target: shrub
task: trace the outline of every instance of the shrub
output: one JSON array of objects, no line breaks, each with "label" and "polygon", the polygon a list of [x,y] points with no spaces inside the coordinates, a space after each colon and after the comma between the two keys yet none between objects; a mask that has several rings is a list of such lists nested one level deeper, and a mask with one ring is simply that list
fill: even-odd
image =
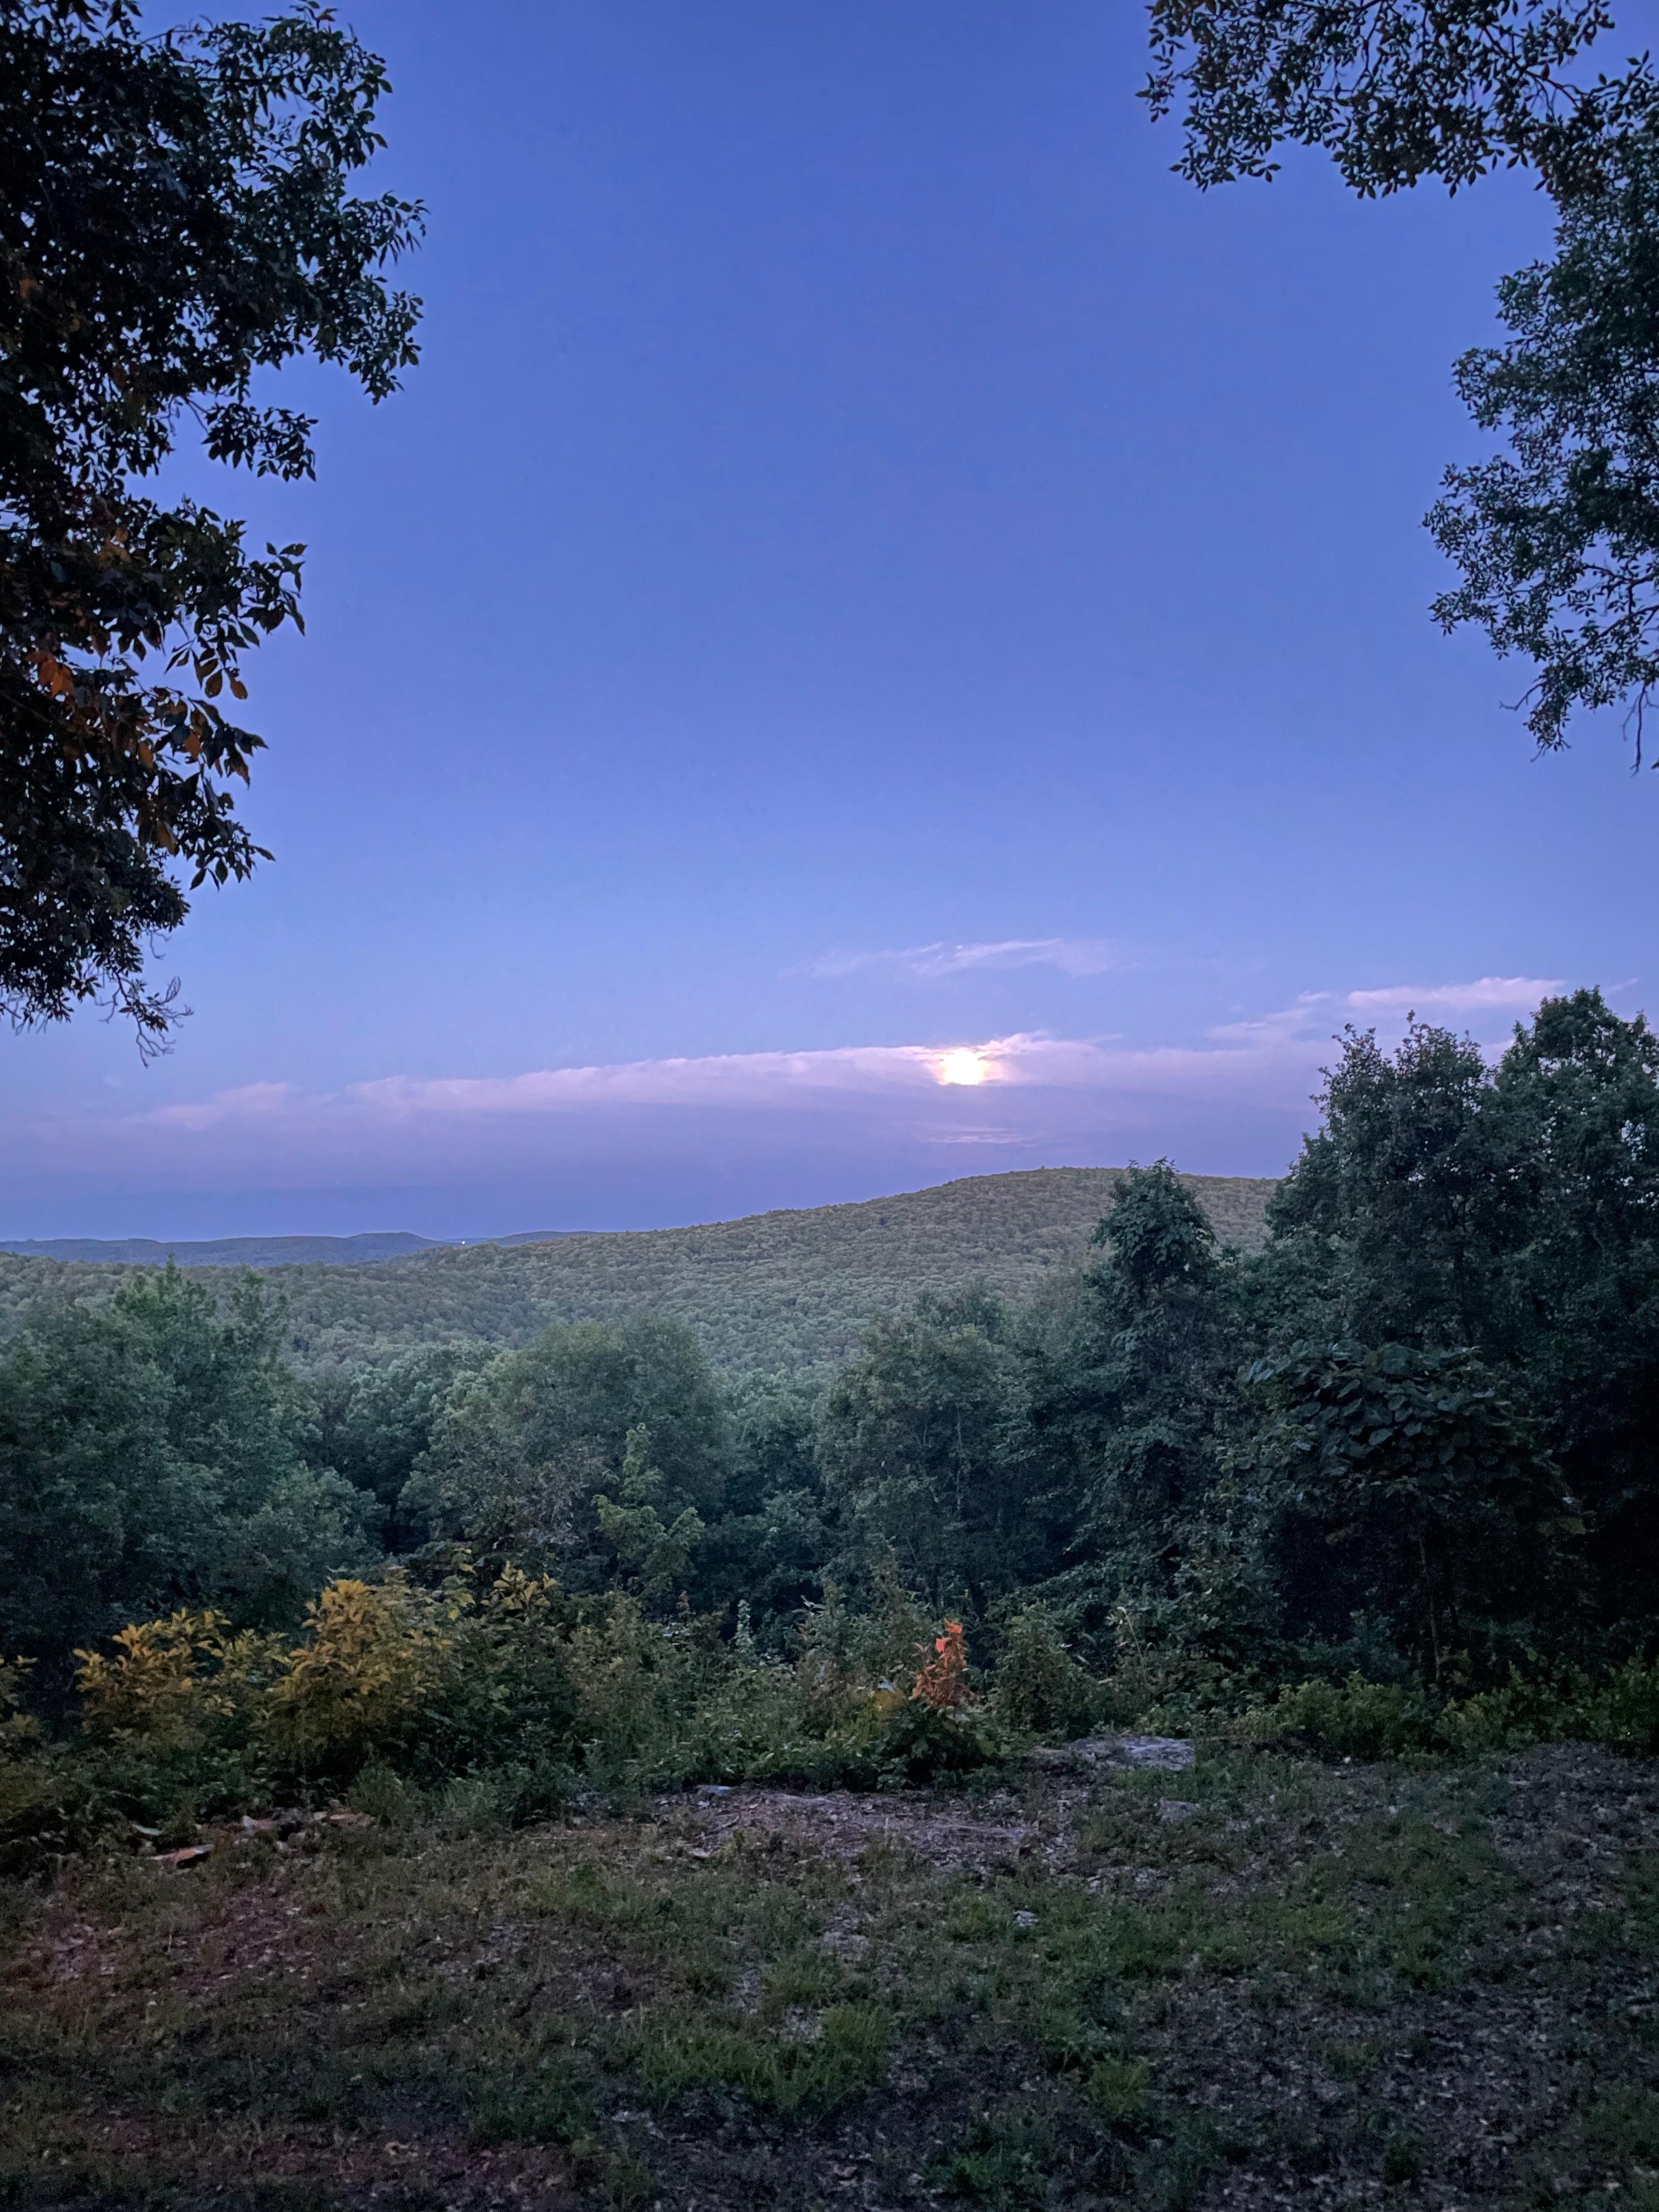
[{"label": "shrub", "polygon": [[1054,1610],[1041,1602],[1025,1607],[1012,1617],[995,1674],[994,1700],[996,1709],[1013,1727],[1041,1734],[1063,1732],[1086,1726],[1092,1715],[1095,1689],[1086,1672],[1067,1649]]},{"label": "shrub", "polygon": [[191,1753],[237,1729],[243,1735],[252,1724],[262,1695],[282,1662],[283,1638],[247,1632],[232,1633],[225,1616],[210,1610],[195,1613],[183,1608],[165,1619],[125,1627],[112,1638],[116,1651],[108,1657],[95,1651],[77,1651],[76,1685],[87,1727],[94,1735],[143,1747],[154,1756]]},{"label": "shrub", "polygon": [[373,1751],[385,1754],[408,1743],[420,1718],[442,1690],[455,1644],[456,1605],[414,1587],[395,1571],[377,1586],[351,1577],[331,1582],[307,1613],[306,1641],[287,1655],[266,1700],[264,1723],[272,1744],[298,1765],[355,1771]]},{"label": "shrub", "polygon": [[1649,1755],[1659,1750],[1659,1661],[1632,1656],[1597,1687],[1587,1687],[1577,1701],[1588,1737],[1627,1753]]},{"label": "shrub", "polygon": [[21,1759],[33,1751],[40,1741],[40,1723],[25,1707],[24,1688],[32,1668],[27,1661],[0,1662],[0,1760]]},{"label": "shrub", "polygon": [[917,1675],[917,1655],[927,1652],[930,1633],[926,1617],[903,1583],[891,1554],[879,1558],[871,1575],[872,1605],[861,1612],[852,1607],[835,1579],[825,1577],[823,1601],[805,1607],[798,1673],[806,1711],[817,1727],[828,1733],[848,1721],[877,1692],[901,1694]]},{"label": "shrub", "polygon": [[1272,1704],[1247,1711],[1237,1725],[1246,1740],[1261,1742],[1291,1737],[1331,1753],[1370,1759],[1427,1752],[1470,1757],[1524,1747],[1540,1741],[1583,1740],[1638,1756],[1659,1749],[1659,1663],[1633,1656],[1599,1680],[1579,1668],[1542,1668],[1528,1675],[1513,1666],[1506,1683],[1465,1696],[1437,1698],[1419,1685],[1376,1683],[1355,1672],[1340,1686],[1315,1680],[1283,1690]]},{"label": "shrub", "polygon": [[966,1640],[963,1625],[957,1620],[946,1621],[944,1632],[933,1639],[933,1656],[928,1657],[923,1646],[924,1664],[915,1677],[910,1696],[939,1712],[963,1707],[972,1702],[972,1692],[969,1683]]},{"label": "shrub", "polygon": [[1433,1713],[1420,1692],[1400,1685],[1374,1683],[1354,1673],[1340,1686],[1321,1680],[1308,1681],[1282,1691],[1272,1704],[1245,1714],[1239,1730],[1250,1741],[1265,1743],[1285,1738],[1299,1738],[1318,1749],[1365,1760],[1395,1757],[1430,1746],[1434,1741]]},{"label": "shrub", "polygon": [[1010,1757],[1015,1747],[1007,1730],[994,1714],[975,1705],[939,1706],[918,1698],[879,1693],[854,1723],[830,1741],[830,1763],[844,1781],[856,1787],[885,1787],[904,1783],[921,1784],[959,1776]]}]

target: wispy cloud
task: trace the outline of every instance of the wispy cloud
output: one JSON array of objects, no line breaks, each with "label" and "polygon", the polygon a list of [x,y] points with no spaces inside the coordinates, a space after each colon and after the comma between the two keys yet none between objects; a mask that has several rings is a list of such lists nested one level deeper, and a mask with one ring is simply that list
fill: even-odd
[{"label": "wispy cloud", "polygon": [[80,1114],[2,1115],[4,1153],[18,1188],[54,1175],[81,1182],[106,1180],[114,1160],[130,1188],[243,1189],[428,1187],[514,1181],[572,1192],[580,1205],[599,1176],[684,1175],[712,1158],[738,1162],[733,1176],[759,1205],[770,1200],[763,1155],[799,1176],[815,1158],[887,1162],[872,1174],[908,1174],[981,1152],[988,1166],[1115,1161],[1165,1153],[1224,1172],[1285,1165],[1314,1117],[1310,1103],[1341,1022],[1360,1018],[1396,1035],[1407,1011],[1455,1016],[1523,1012],[1555,986],[1547,979],[1506,977],[1461,983],[1307,993],[1289,1006],[1179,1042],[1142,1044],[1023,1030],[979,1039],[668,1057],[478,1076],[389,1076],[321,1091],[274,1079],[125,1115],[92,1097]]},{"label": "wispy cloud", "polygon": [[948,1045],[902,1044],[682,1057],[459,1078],[388,1077],[320,1092],[276,1081],[249,1085],[118,1118],[99,1109],[7,1132],[9,1157],[93,1172],[113,1150],[133,1174],[174,1182],[186,1158],[191,1173],[270,1188],[319,1182],[414,1183],[476,1175],[523,1174],[600,1154],[641,1159],[688,1145],[857,1146],[984,1148],[987,1158],[1115,1158],[1186,1145],[1174,1132],[1187,1109],[1224,1119],[1267,1114],[1283,1124],[1285,1155],[1293,1148],[1320,1053],[1305,1036],[1269,1030],[1254,1035],[1137,1050],[1115,1041],[1020,1032]]},{"label": "wispy cloud", "polygon": [[1521,1014],[1534,1011],[1544,997],[1561,992],[1566,987],[1561,979],[1486,976],[1469,982],[1425,986],[1395,986],[1347,992],[1340,1003],[1358,1013],[1474,1014],[1490,1011]]},{"label": "wispy cloud", "polygon": [[533,1071],[508,1076],[425,1079],[398,1076],[358,1083],[335,1093],[302,1093],[289,1084],[266,1083],[222,1091],[205,1100],[166,1105],[131,1119],[128,1127],[202,1131],[216,1127],[271,1127],[274,1123],[324,1116],[386,1126],[538,1117],[621,1109],[750,1108],[796,1104],[831,1105],[839,1099],[927,1097],[944,1089],[997,1085],[1087,1087],[1114,1059],[1100,1042],[1018,1033],[968,1044],[874,1046],[672,1058]]},{"label": "wispy cloud", "polygon": [[1218,1027],[1211,1033],[1219,1042],[1239,1047],[1274,1037],[1283,1040],[1330,1035],[1333,1023],[1353,1018],[1389,1027],[1413,1014],[1429,1018],[1503,1014],[1512,1017],[1531,1013],[1544,998],[1567,988],[1561,979],[1488,976],[1470,981],[1426,985],[1398,985],[1340,991],[1304,992],[1289,1006]]},{"label": "wispy cloud", "polygon": [[914,946],[870,951],[834,951],[809,963],[807,973],[823,979],[839,979],[860,972],[884,969],[922,981],[956,975],[1002,971],[1046,966],[1073,977],[1118,972],[1133,963],[1129,949],[1109,939],[1052,938],[963,943],[944,941]]}]

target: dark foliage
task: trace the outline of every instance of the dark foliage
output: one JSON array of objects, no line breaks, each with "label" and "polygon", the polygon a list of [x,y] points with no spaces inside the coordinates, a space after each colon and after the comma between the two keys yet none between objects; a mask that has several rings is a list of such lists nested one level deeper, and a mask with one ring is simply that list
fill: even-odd
[{"label": "dark foliage", "polygon": [[[426,1710],[422,1670],[468,1619],[507,1633],[491,1594],[551,1574],[536,1603],[611,1771],[908,1771],[973,1744],[898,1706],[941,1617],[965,1622],[948,1649],[994,1662],[997,1725],[1085,1723],[1105,1695],[1121,1713],[1315,1683],[1282,1708],[1334,1740],[1376,1705],[1389,1728],[1439,1741],[1445,1700],[1478,1692],[1486,1729],[1531,1726],[1551,1697],[1618,1741],[1642,1739],[1659,1616],[1659,1042],[1589,990],[1547,1002],[1493,1066],[1468,1041],[1417,1023],[1395,1052],[1351,1031],[1326,1085],[1323,1119],[1273,1205],[1266,1248],[1241,1255],[1164,1161],[1117,1175],[1089,1256],[1057,1267],[1022,1302],[973,1284],[878,1318],[828,1382],[720,1376],[690,1328],[657,1316],[556,1323],[519,1348],[462,1340],[306,1379],[276,1356],[280,1323],[250,1278],[229,1316],[176,1271],[36,1319],[0,1363],[0,1480],[7,1492],[0,1651],[64,1669],[69,1650],[126,1619],[185,1605],[292,1631],[309,1595],[376,1528],[397,1571],[386,1586],[336,1585],[327,1660],[292,1661],[328,1711],[331,1679],[376,1680],[374,1650],[403,1651],[405,1721]],[[410,1611],[403,1570],[465,1596],[460,1612]],[[465,1692],[511,1702],[518,1690],[486,1668]],[[153,1648],[163,1658],[185,1631],[160,1624]],[[464,1740],[495,1741],[475,1714]]]},{"label": "dark foliage", "polygon": [[238,1621],[260,1625],[295,1619],[328,1573],[368,1560],[362,1495],[337,1474],[312,1467],[307,1397],[276,1352],[280,1323],[251,1280],[225,1322],[203,1291],[172,1272],[128,1288],[97,1313],[74,1307],[28,1331],[0,1354],[0,1569],[5,1656],[24,1653],[60,1681],[75,1647],[180,1605],[214,1605]]},{"label": "dark foliage", "polygon": [[1559,184],[1583,179],[1609,133],[1645,104],[1647,80],[1589,82],[1571,66],[1613,21],[1604,0],[1154,0],[1150,10],[1153,70],[1144,95],[1156,117],[1179,112],[1187,137],[1179,171],[1201,186],[1275,173],[1275,150],[1285,143],[1328,150],[1348,185],[1368,198],[1438,178],[1455,191],[1497,167],[1530,162]]},{"label": "dark foliage", "polygon": [[1651,1613],[1659,1489],[1659,1045],[1642,1018],[1624,1021],[1592,990],[1547,1002],[1493,1068],[1449,1033],[1419,1025],[1391,1058],[1369,1036],[1352,1036],[1326,1091],[1326,1127],[1310,1140],[1272,1212],[1273,1237],[1262,1266],[1270,1326],[1308,1336],[1477,1351],[1530,1419],[1586,1511],[1589,1554],[1605,1611]]},{"label": "dark foliage", "polygon": [[246,780],[260,738],[226,718],[221,699],[245,700],[242,656],[298,615],[301,546],[248,550],[242,525],[185,499],[168,505],[135,489],[165,463],[188,420],[212,459],[290,480],[313,472],[312,421],[257,396],[257,376],[303,354],[341,366],[378,400],[411,360],[417,304],[378,274],[414,240],[420,210],[397,198],[353,199],[347,182],[380,145],[374,113],[386,87],[383,65],[316,4],[255,24],[222,21],[150,38],[128,0],[11,0],[0,12],[0,1008],[21,1023],[63,1018],[77,1001],[106,994],[154,1043],[173,1018],[170,1000],[143,981],[146,946],[188,911],[176,867],[195,885],[246,876],[262,856],[233,810],[230,782]]},{"label": "dark foliage", "polygon": [[1627,704],[1638,738],[1658,669],[1659,502],[1653,440],[1659,365],[1659,84],[1644,54],[1616,76],[1591,74],[1584,53],[1613,21],[1603,0],[1153,0],[1152,76],[1145,94],[1155,115],[1180,114],[1186,138],[1178,169],[1201,186],[1273,173],[1285,143],[1328,150],[1349,185],[1367,198],[1437,178],[1455,191],[1498,166],[1530,166],[1558,204],[1556,255],[1503,281],[1498,297],[1510,342],[1468,352],[1457,364],[1458,389],[1480,427],[1506,434],[1510,451],[1449,473],[1427,524],[1462,578],[1433,604],[1443,627],[1478,623],[1501,654],[1522,653],[1537,670],[1526,696],[1528,726],[1541,747],[1559,747],[1573,710]]},{"label": "dark foliage", "polygon": [[1628,703],[1640,753],[1643,722],[1659,671],[1659,128],[1651,123],[1621,136],[1609,155],[1609,174],[1596,190],[1566,201],[1560,212],[1555,256],[1504,280],[1498,296],[1509,343],[1468,352],[1457,364],[1458,389],[1480,426],[1507,434],[1511,452],[1446,474],[1446,493],[1427,518],[1438,544],[1462,572],[1462,581],[1434,603],[1443,627],[1478,623],[1500,652],[1525,654],[1540,672],[1528,695],[1528,724],[1543,748],[1560,746],[1571,711]]},{"label": "dark foliage", "polygon": [[1248,1376],[1278,1417],[1263,1442],[1264,1456],[1281,1469],[1286,1607],[1297,1624],[1340,1641],[1353,1613],[1370,1610],[1387,1617],[1404,1652],[1438,1682],[1449,1655],[1467,1653],[1473,1637],[1490,1646],[1500,1632],[1516,1639],[1537,1612],[1553,1613],[1552,1566],[1562,1541],[1583,1534],[1573,1500],[1524,1421],[1474,1355],[1465,1350],[1419,1351],[1394,1341],[1370,1352],[1340,1345],[1255,1364]]}]

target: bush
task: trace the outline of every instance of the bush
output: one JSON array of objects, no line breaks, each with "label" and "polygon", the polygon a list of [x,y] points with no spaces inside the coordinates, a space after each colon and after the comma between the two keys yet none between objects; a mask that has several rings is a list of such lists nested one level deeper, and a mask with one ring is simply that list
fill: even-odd
[{"label": "bush", "polygon": [[1580,1668],[1540,1669],[1529,1675],[1513,1667],[1505,1684],[1470,1694],[1437,1698],[1421,1685],[1376,1683],[1355,1672],[1340,1686],[1313,1680],[1281,1691],[1272,1704],[1247,1711],[1236,1726],[1249,1741],[1299,1741],[1322,1752],[1367,1759],[1396,1758],[1415,1753],[1472,1757],[1524,1748],[1542,1741],[1583,1741],[1638,1756],[1659,1751],[1659,1662],[1633,1656],[1599,1680]]},{"label": "bush", "polygon": [[994,1702],[998,1712],[1014,1728],[1043,1735],[1082,1732],[1092,1720],[1097,1698],[1095,1684],[1066,1645],[1056,1615],[1049,1607],[1039,1602],[1018,1611],[1009,1624],[1003,1651],[995,1671]]},{"label": "bush", "polygon": [[[392,1825],[434,1807],[449,1826],[491,1829],[547,1814],[583,1786],[626,1795],[697,1781],[785,1780],[872,1789],[951,1782],[1009,1759],[1030,1729],[1073,1726],[1103,1712],[1123,1686],[1091,1681],[1069,1654],[1048,1610],[1030,1606],[1012,1620],[989,1703],[975,1695],[962,1624],[920,1640],[915,1617],[888,1592],[881,1613],[860,1619],[829,1590],[797,1665],[760,1654],[750,1635],[724,1642],[719,1616],[653,1622],[629,1593],[574,1597],[552,1581],[510,1566],[482,1590],[464,1553],[425,1560],[435,1588],[392,1569],[378,1583],[340,1577],[323,1588],[297,1639],[232,1628],[220,1613],[184,1610],[122,1630],[106,1650],[79,1654],[82,1729],[77,1738],[52,1742],[23,1709],[24,1668],[0,1667],[0,1865],[15,1871],[116,1831],[187,1838],[198,1820],[327,1792]],[[1513,1667],[1506,1682],[1471,1693],[1460,1662],[1455,1692],[1364,1674],[1291,1683],[1264,1703],[1254,1681],[1190,1658],[1163,1675],[1164,1700],[1135,1716],[1151,1725],[1222,1726],[1246,1742],[1298,1744],[1338,1758],[1473,1757],[1574,1736],[1637,1754],[1659,1749],[1659,1663],[1633,1656],[1609,1674]],[[868,1668],[906,1655],[898,1681]]]},{"label": "bush", "polygon": [[1628,1753],[1651,1754],[1659,1751],[1659,1660],[1644,1661],[1633,1656],[1597,1687],[1586,1685],[1576,1703],[1584,1719],[1584,1734],[1590,1739]]},{"label": "bush", "polygon": [[1322,1751],[1367,1760],[1395,1757],[1431,1747],[1434,1741],[1433,1715],[1421,1692],[1399,1685],[1373,1683],[1355,1673],[1340,1685],[1315,1680],[1283,1690],[1271,1705],[1247,1712],[1239,1726],[1246,1740],[1264,1744],[1284,1739],[1298,1739]]}]

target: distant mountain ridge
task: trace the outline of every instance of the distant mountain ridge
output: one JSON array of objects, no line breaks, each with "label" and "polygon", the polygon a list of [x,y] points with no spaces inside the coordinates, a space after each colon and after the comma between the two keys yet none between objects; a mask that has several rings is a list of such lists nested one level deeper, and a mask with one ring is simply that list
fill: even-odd
[{"label": "distant mountain ridge", "polygon": [[369,1232],[346,1236],[300,1236],[187,1240],[59,1238],[0,1240],[0,1251],[20,1256],[95,1265],[163,1266],[171,1259],[182,1267],[273,1267],[307,1264],[334,1266],[369,1263],[440,1247],[444,1240],[428,1239],[410,1232]]},{"label": "distant mountain ridge", "polygon": [[[912,1304],[918,1294],[978,1280],[1007,1297],[1028,1297],[1054,1267],[1085,1260],[1091,1231],[1110,1207],[1115,1168],[1053,1168],[971,1177],[892,1197],[811,1209],[784,1210],[682,1229],[537,1235],[460,1247],[410,1239],[420,1248],[358,1264],[297,1259],[270,1267],[285,1307],[291,1356],[311,1370],[384,1362],[420,1344],[473,1338],[506,1346],[524,1343],[550,1323],[659,1315],[691,1326],[716,1364],[733,1371],[822,1372],[848,1355],[871,1317]],[[143,1267],[0,1254],[0,1334],[21,1327],[30,1313],[72,1297],[102,1299]],[[1262,1243],[1273,1178],[1183,1176],[1224,1242],[1249,1251]],[[215,1291],[228,1293],[234,1277],[224,1264],[190,1271]]]},{"label": "distant mountain ridge", "polygon": [[159,1267],[172,1260],[181,1267],[269,1268],[302,1265],[348,1266],[368,1264],[421,1251],[452,1249],[471,1242],[492,1241],[512,1246],[545,1242],[572,1231],[547,1231],[514,1233],[495,1240],[433,1239],[409,1232],[367,1232],[344,1236],[297,1236],[188,1240],[60,1238],[55,1239],[0,1239],[0,1253],[84,1264]]}]

